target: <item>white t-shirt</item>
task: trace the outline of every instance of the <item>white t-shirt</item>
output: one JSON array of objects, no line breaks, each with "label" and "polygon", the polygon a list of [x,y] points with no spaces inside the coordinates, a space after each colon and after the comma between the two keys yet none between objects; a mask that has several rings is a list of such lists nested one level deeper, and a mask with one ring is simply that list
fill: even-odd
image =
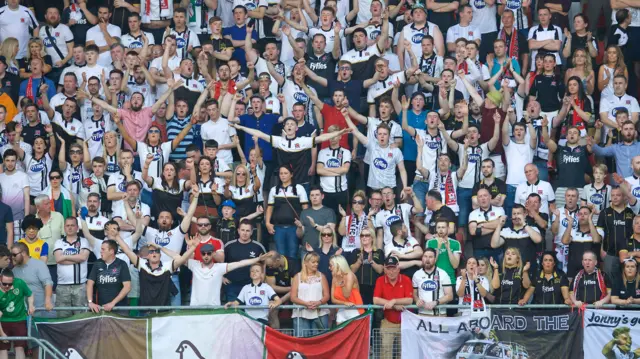
[{"label": "white t-shirt", "polygon": [[[210,120],[201,125],[200,131],[203,142],[210,140],[216,140],[219,146],[232,143],[231,138],[232,137],[237,135],[236,128],[229,127],[229,123],[226,118],[221,117],[216,121]],[[232,150],[228,149],[223,149],[217,151],[216,156],[222,159],[227,163],[232,163],[233,159]]]},{"label": "white t-shirt", "polygon": [[[57,264],[58,285],[82,284],[87,282],[87,267],[88,261],[86,260],[80,263],[68,264]],[[61,250],[63,255],[75,255],[80,254],[83,249],[90,251],[92,250],[88,242],[85,238],[80,237],[72,244],[66,241],[66,236],[61,239],[58,239],[55,243],[54,253]]]},{"label": "white t-shirt", "polygon": [[497,31],[496,20],[495,22],[496,17],[497,5],[495,2],[492,6],[487,5],[484,0],[474,0],[469,2],[473,10],[473,17],[471,22],[471,26],[475,27],[479,30],[480,34],[485,34]]},{"label": "white t-shirt", "polygon": [[[247,306],[268,306],[270,301],[277,297],[277,295],[271,286],[263,282],[256,286],[252,283],[245,285],[241,290],[237,298],[238,301]],[[246,314],[256,319],[262,319],[267,320],[269,313],[269,309],[246,309]]]},{"label": "white t-shirt", "polygon": [[[367,117],[367,136],[369,143],[376,142],[377,144],[376,130],[379,124],[383,122],[380,118]],[[391,132],[389,138],[389,143],[392,143],[397,138],[402,138],[402,130],[401,125],[396,122],[392,120],[385,122],[390,128]],[[371,154],[369,150],[365,151],[364,162],[367,164],[371,164]]]},{"label": "white t-shirt", "polygon": [[[148,70],[156,69],[161,76],[163,76],[162,61],[162,57],[159,57],[152,60]],[[168,62],[168,66],[171,71],[175,71],[180,65],[182,59],[179,56],[175,55],[173,57],[169,58]],[[165,93],[168,89],[168,85],[166,83],[162,83],[158,82],[156,85],[156,95],[160,96]]]},{"label": "white t-shirt", "polygon": [[[122,35],[121,40],[121,44],[127,49],[141,49],[143,46],[143,40],[141,35],[137,37],[133,36],[129,33]],[[155,39],[153,34],[148,32],[141,32],[145,35],[148,41],[148,45],[150,46],[155,44]]]},{"label": "white t-shirt", "polygon": [[410,226],[410,219],[412,214],[413,206],[407,203],[396,204],[391,210],[388,210],[381,208],[374,218],[374,225],[376,229],[383,229],[384,236],[383,243],[385,246],[391,243],[393,237],[390,231],[390,224],[395,222],[400,219],[406,225],[409,232],[409,237],[412,237]]},{"label": "white t-shirt", "polygon": [[399,148],[391,148],[389,144],[384,148],[381,147],[377,141],[369,141],[367,145],[367,150],[371,155],[372,160],[369,169],[369,175],[367,183],[367,186],[376,189],[387,187],[395,188],[397,184],[396,181],[396,168],[398,164],[404,160],[402,152]]},{"label": "white t-shirt", "polygon": [[208,268],[201,262],[193,259],[189,259],[187,264],[188,268],[193,273],[192,286],[190,305],[193,306],[204,305],[217,306],[221,305],[220,298],[220,293],[223,277],[227,272],[227,263],[214,263],[212,267]]},{"label": "white t-shirt", "polygon": [[[100,47],[107,46],[107,43],[101,30],[99,25],[96,25],[87,31],[86,38],[86,42],[93,41],[96,45]],[[106,51],[99,54],[98,60],[98,64],[105,67],[110,65],[112,61],[110,51]],[[107,24],[107,31],[112,38],[121,36],[121,27],[111,24]],[[78,80],[81,82],[81,79]]]},{"label": "white t-shirt", "polygon": [[9,6],[3,6],[0,10],[0,41],[3,41],[10,37],[17,39],[19,44],[19,49],[15,59],[21,59],[26,56],[28,50],[27,47],[30,37],[30,31],[38,27],[38,22],[32,11],[28,8],[18,4],[18,8],[14,10],[10,9]]},{"label": "white t-shirt", "polygon": [[[67,44],[74,42],[74,37],[71,31],[67,25],[60,23],[54,28],[47,25],[42,26],[39,31],[39,37],[44,43],[46,53],[51,56],[52,62],[55,63],[68,55]],[[55,44],[63,57],[61,58],[53,45]],[[50,35],[47,34],[47,30]]]},{"label": "white t-shirt", "polygon": [[71,121],[65,121],[62,116],[59,112],[55,111],[53,119],[53,123],[58,124],[63,129],[71,136],[75,136],[84,139],[85,135],[84,127],[82,123],[78,120],[76,118],[72,118]]},{"label": "white t-shirt", "polygon": [[[145,240],[144,244],[153,243],[171,250],[177,253],[181,253],[185,232],[183,232],[180,223],[178,226],[168,231],[161,231],[158,229],[150,227],[146,227],[141,238]],[[162,252],[161,261],[167,261],[172,259],[163,252]]]},{"label": "white t-shirt", "polygon": [[473,188],[474,184],[479,181],[481,173],[481,164],[483,160],[487,158],[489,154],[488,143],[484,143],[478,146],[469,146],[466,153],[464,151],[464,146],[458,144],[458,156],[461,164],[463,160],[463,156],[468,156],[468,164],[467,169],[462,179],[459,183],[460,187],[469,189]]},{"label": "white t-shirt", "polygon": [[536,193],[542,198],[540,212],[549,214],[549,204],[555,202],[555,194],[553,189],[549,182],[538,180],[535,184],[530,184],[526,181],[518,185],[516,189],[515,199],[515,203],[518,203],[524,205],[530,193]]},{"label": "white t-shirt", "polygon": [[84,128],[84,137],[87,141],[88,147],[91,158],[103,155],[103,148],[102,141],[105,133],[116,129],[115,124],[110,120],[110,115],[107,111],[103,111],[102,118],[98,119],[91,118],[87,119],[84,119],[82,123]]},{"label": "white t-shirt", "polygon": [[[432,273],[427,273],[423,268],[414,273],[412,280],[413,288],[418,290],[418,298],[426,302],[436,301],[440,298],[445,297],[444,288],[453,286],[450,276],[442,268],[434,267]],[[420,307],[419,313],[429,315],[439,314],[440,310],[428,310]]]},{"label": "white t-shirt", "polygon": [[[480,40],[481,34],[477,26],[472,23],[467,26],[463,27],[459,24],[454,25],[447,30],[446,39],[446,43],[455,43],[457,39],[462,38],[471,41]],[[495,17],[495,10],[494,15]]]},{"label": "white t-shirt", "polygon": [[[341,147],[334,149],[328,147],[321,150],[318,154],[317,163],[321,163],[326,169],[333,170],[339,169],[345,164],[351,162],[351,152],[348,150]],[[348,187],[346,174],[336,175],[320,176],[320,185],[325,193],[334,193],[347,191]]]},{"label": "white t-shirt", "polygon": [[[87,65],[78,68],[75,72],[77,78],[78,86],[84,81],[82,75],[86,73],[87,84],[91,77],[96,77],[102,81],[103,70],[108,77],[108,72],[106,67],[102,66],[98,60],[98,63],[91,67]],[[102,87],[100,89],[100,94],[104,93]],[[83,101],[88,103],[90,108],[91,106],[90,101]],[[85,87],[84,91],[88,91],[88,87]],[[109,54],[109,63],[111,62]],[[110,52],[105,52],[108,54]],[[91,109],[91,114],[93,111]],[[108,66],[108,64],[104,66]]]},{"label": "white t-shirt", "polygon": [[169,157],[172,151],[172,141],[169,141],[162,143],[158,146],[151,146],[143,142],[137,141],[137,150],[141,163],[145,162],[148,154],[151,153],[154,155],[153,160],[150,164],[149,167],[148,175],[152,177],[160,177],[162,173],[162,169],[165,163],[169,162]]},{"label": "white t-shirt", "polygon": [[2,195],[2,202],[11,207],[14,221],[24,219],[24,189],[29,187],[29,180],[27,176],[24,172],[16,170],[13,174],[9,175],[5,172],[0,175],[0,187]]},{"label": "white t-shirt", "polygon": [[530,138],[524,137],[524,144],[516,143],[512,137],[507,145],[503,145],[507,163],[507,171],[506,184],[515,186],[526,181],[526,178],[524,174],[524,169],[527,164],[532,163],[534,155],[534,151],[529,144]]}]

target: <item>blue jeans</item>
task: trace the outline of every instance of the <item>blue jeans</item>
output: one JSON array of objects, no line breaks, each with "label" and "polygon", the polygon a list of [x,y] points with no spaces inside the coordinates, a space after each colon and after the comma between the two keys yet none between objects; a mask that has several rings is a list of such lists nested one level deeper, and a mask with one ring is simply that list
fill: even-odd
[{"label": "blue jeans", "polygon": [[548,162],[547,160],[537,159],[533,161],[535,162],[534,163],[538,169],[539,173],[539,179],[545,181],[549,181]]},{"label": "blue jeans", "polygon": [[316,319],[293,318],[294,332],[294,336],[299,337],[308,337],[313,336],[319,334],[324,331],[329,329],[328,324],[329,315],[323,315]]},{"label": "blue jeans", "polygon": [[512,209],[514,205],[517,186],[509,185],[507,185],[507,191],[505,201],[504,199],[503,206],[504,210],[510,224],[511,219],[511,215]]},{"label": "blue jeans", "polygon": [[225,295],[226,297],[226,301],[229,302],[237,300],[238,296],[240,292],[244,286],[244,284],[238,283],[231,283],[224,286]]},{"label": "blue jeans", "polygon": [[467,228],[469,215],[472,210],[472,198],[473,188],[466,188],[458,187],[457,192],[457,197],[459,209],[458,224],[459,227]]},{"label": "blue jeans", "polygon": [[294,225],[292,226],[275,226],[275,230],[274,239],[278,253],[282,254],[288,257],[293,258],[298,254],[299,241],[296,235],[296,226]]},{"label": "blue jeans", "polygon": [[180,306],[181,304],[181,293],[178,273],[176,271],[171,277],[171,279],[173,283],[176,287],[178,291],[178,292],[175,296],[171,296],[171,306]]},{"label": "blue jeans", "polygon": [[476,249],[474,248],[473,254],[476,259],[485,258],[489,259],[489,258],[493,257],[495,261],[501,265],[502,261],[503,252],[501,248],[491,249]]},{"label": "blue jeans", "polygon": [[426,199],[426,195],[429,190],[429,183],[427,182],[419,181],[416,179],[413,184],[412,187],[414,192],[421,203],[424,210],[425,206]]}]

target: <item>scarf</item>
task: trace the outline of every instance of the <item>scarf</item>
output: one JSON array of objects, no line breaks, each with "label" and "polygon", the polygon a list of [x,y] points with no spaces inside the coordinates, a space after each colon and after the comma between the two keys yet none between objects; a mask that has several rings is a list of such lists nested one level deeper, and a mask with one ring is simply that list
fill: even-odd
[{"label": "scarf", "polygon": [[[597,269],[595,269],[595,271],[597,275],[598,287],[599,287],[601,291],[600,300],[604,298],[607,294],[607,290],[606,285],[604,278],[604,277],[601,272]],[[582,278],[585,274],[583,269],[579,271],[574,280],[572,290],[574,293],[578,293],[579,286]]]},{"label": "scarf", "polygon": [[506,44],[508,43],[509,45],[507,49],[507,58],[514,58],[519,59],[518,30],[516,29],[512,29],[511,39],[509,42],[507,39],[507,34],[503,27],[500,31],[498,38],[502,39]]},{"label": "scarf", "polygon": [[475,283],[474,281],[473,290],[471,287],[472,282],[467,275],[467,277],[463,299],[463,304],[470,304],[473,311],[480,310],[484,310],[484,302],[482,297],[480,294],[478,287],[482,283]]},{"label": "scarf", "polygon": [[[167,20],[170,16],[170,11],[169,7],[168,0],[159,0],[159,5],[158,18],[160,18],[155,20]],[[144,12],[140,11],[143,15],[142,23],[147,23],[151,21],[150,16],[151,18],[151,0],[144,0]]]},{"label": "scarf", "polygon": [[[573,110],[570,125],[578,128],[580,132],[581,137],[586,137],[586,129],[584,121],[578,114],[577,111]],[[584,100],[579,100],[581,99],[576,98],[575,103],[582,111],[584,108]],[[561,133],[562,137],[566,137],[567,130],[567,126],[563,126]]]},{"label": "scarf", "polygon": [[[436,177],[434,185],[434,189],[438,189],[441,193],[444,189],[444,197],[445,205],[450,206],[457,205],[456,189],[453,183],[452,174],[450,170],[445,174]],[[443,177],[445,178],[443,181]]]},{"label": "scarf", "polygon": [[347,243],[348,248],[354,248],[359,247],[359,243],[356,243],[356,238],[359,238],[361,232],[364,228],[367,221],[366,214],[363,212],[359,217],[354,213],[348,216],[347,223],[348,232],[347,237],[348,242]]},{"label": "scarf", "polygon": [[39,95],[39,89],[43,82],[41,78],[37,88],[34,93],[33,82],[33,77],[31,76],[28,80],[26,90],[26,96],[36,103],[39,108],[42,108],[43,104],[41,97]]},{"label": "scarf", "polygon": [[[71,200],[71,194],[65,187],[61,186],[60,189],[60,194],[59,199],[62,203],[62,208],[61,213],[65,219],[73,216],[73,210]],[[53,190],[51,186],[44,190],[51,200],[50,203],[50,208],[52,212],[56,212],[55,206],[55,202],[53,195]]]}]

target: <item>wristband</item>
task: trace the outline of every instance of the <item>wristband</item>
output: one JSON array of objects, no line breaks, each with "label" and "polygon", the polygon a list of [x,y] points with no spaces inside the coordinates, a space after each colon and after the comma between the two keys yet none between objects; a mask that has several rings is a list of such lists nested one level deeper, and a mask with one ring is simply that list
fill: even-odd
[{"label": "wristband", "polygon": [[84,220],[85,220],[88,215],[88,211],[87,207],[82,207],[80,211],[80,215],[83,221]]}]

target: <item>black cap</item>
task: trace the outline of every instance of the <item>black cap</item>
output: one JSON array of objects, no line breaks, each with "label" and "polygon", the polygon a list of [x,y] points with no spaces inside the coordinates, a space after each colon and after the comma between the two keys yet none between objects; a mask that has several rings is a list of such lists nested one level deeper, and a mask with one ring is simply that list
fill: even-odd
[{"label": "black cap", "polygon": [[202,253],[209,252],[214,252],[215,250],[214,246],[212,244],[208,243],[207,243],[200,248],[200,252]]},{"label": "black cap", "polygon": [[394,267],[399,265],[399,261],[397,257],[393,256],[389,256],[385,261],[384,266],[387,267]]}]

